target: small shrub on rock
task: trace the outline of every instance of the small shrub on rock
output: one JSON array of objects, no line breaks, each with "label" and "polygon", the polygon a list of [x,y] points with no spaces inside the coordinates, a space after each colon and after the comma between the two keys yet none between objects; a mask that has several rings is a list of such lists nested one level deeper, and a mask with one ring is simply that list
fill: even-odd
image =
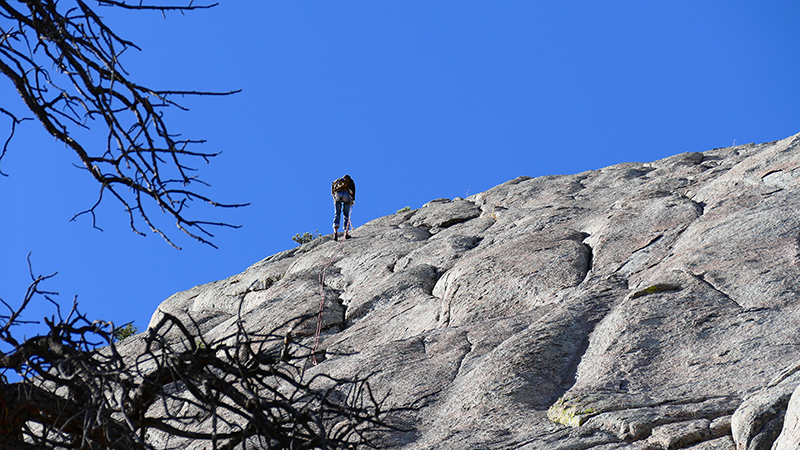
[{"label": "small shrub on rock", "polygon": [[314,234],[308,233],[310,232],[305,232],[301,235],[300,233],[296,234],[292,239],[294,241],[299,245],[301,245],[310,242],[315,239],[322,237],[317,229]]},{"label": "small shrub on rock", "polygon": [[114,329],[113,336],[117,341],[121,341],[138,333],[140,329],[132,324],[134,323],[129,323],[124,326]]}]

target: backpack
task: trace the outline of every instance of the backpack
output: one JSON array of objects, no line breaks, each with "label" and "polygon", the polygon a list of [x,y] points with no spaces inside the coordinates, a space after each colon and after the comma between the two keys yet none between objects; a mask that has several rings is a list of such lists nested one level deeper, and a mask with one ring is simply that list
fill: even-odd
[{"label": "backpack", "polygon": [[339,178],[332,183],[332,192],[345,191],[347,191],[349,187],[347,181],[343,178]]}]

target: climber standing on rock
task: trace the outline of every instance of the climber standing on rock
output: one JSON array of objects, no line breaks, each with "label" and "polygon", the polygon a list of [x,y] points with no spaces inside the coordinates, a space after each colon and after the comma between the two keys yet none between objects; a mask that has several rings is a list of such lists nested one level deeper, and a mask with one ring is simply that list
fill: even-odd
[{"label": "climber standing on rock", "polygon": [[340,219],[343,213],[344,219],[344,236],[346,239],[350,238],[349,231],[351,227],[350,214],[351,208],[355,201],[355,183],[349,175],[346,175],[334,181],[331,188],[331,193],[333,197],[335,208],[335,213],[333,225],[334,231],[334,240],[338,240],[338,230],[341,223]]}]

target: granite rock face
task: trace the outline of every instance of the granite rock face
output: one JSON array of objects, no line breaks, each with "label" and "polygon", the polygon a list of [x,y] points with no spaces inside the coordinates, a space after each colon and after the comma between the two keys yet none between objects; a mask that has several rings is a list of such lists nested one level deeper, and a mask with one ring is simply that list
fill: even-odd
[{"label": "granite rock face", "polygon": [[[580,174],[516,179],[465,199],[437,199],[417,209],[376,219],[354,230],[350,240],[334,242],[328,236],[260,261],[241,274],[176,294],[165,301],[153,315],[151,326],[166,312],[195,321],[195,330],[209,339],[223,339],[240,316],[249,331],[291,328],[297,341],[309,344],[314,338],[317,310],[325,292],[320,363],[306,372],[345,376],[370,373],[377,392],[388,394],[387,406],[415,406],[403,420],[412,430],[389,435],[386,442],[399,449],[763,449],[800,447],[800,234],[800,139],[798,135],[780,141],[681,154],[651,163],[626,163]],[[314,318],[291,321],[304,313]]]}]

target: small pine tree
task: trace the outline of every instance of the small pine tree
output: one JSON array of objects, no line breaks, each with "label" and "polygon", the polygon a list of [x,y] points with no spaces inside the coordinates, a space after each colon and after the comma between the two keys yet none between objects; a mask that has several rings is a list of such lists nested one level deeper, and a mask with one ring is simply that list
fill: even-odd
[{"label": "small pine tree", "polygon": [[317,229],[314,234],[308,233],[310,232],[305,232],[301,235],[300,233],[296,234],[292,239],[294,241],[299,245],[301,245],[310,242],[315,239],[322,237]]},{"label": "small pine tree", "polygon": [[123,327],[117,328],[113,331],[113,336],[117,341],[121,341],[125,339],[138,333],[140,329],[132,324],[132,322],[127,324]]}]

